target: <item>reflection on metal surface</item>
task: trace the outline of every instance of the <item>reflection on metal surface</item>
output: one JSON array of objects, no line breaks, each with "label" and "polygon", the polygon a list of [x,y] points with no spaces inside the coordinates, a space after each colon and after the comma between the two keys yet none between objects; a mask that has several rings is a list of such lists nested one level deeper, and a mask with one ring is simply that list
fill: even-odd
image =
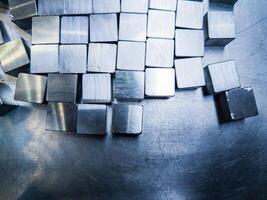
[{"label": "reflection on metal surface", "polygon": [[[168,10],[172,11],[176,11],[177,0],[150,0],[150,5],[149,7],[153,9]],[[177,1],[179,2],[181,0]]]},{"label": "reflection on metal surface", "polygon": [[18,106],[18,104],[15,100],[14,102],[14,94],[12,90],[7,84],[1,83],[0,84],[0,116],[1,116],[12,110]]},{"label": "reflection on metal surface", "polygon": [[46,129],[48,130],[55,131],[72,132],[76,132],[76,124],[77,112],[77,108],[76,104],[70,103],[56,103],[50,102],[48,105],[47,114],[46,125]]},{"label": "reflection on metal surface", "polygon": [[148,12],[149,0],[137,0],[139,1],[133,0],[121,0],[121,12],[132,13],[146,13]]},{"label": "reflection on metal surface", "polygon": [[14,20],[18,20],[28,18],[36,15],[37,13],[36,1],[34,0],[9,0],[9,4],[10,14],[12,15],[12,19]]},{"label": "reflection on metal surface", "polygon": [[93,13],[119,13],[120,11],[120,0],[93,0]]}]

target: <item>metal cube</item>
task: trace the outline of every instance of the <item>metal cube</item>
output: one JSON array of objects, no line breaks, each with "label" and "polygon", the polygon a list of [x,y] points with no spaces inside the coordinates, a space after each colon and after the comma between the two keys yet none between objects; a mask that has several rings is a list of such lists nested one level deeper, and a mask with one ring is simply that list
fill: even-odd
[{"label": "metal cube", "polygon": [[191,1],[179,0],[177,7],[176,22],[176,27],[184,28],[197,29],[202,29],[203,27],[204,7],[202,2]]},{"label": "metal cube", "polygon": [[20,73],[18,76],[15,93],[14,99],[18,101],[21,101],[33,103],[40,103],[40,104],[44,102],[44,98],[46,89],[47,82],[47,78],[46,76],[34,75],[30,74]]},{"label": "metal cube", "polygon": [[31,48],[31,62],[30,69],[31,73],[55,73],[59,71],[59,66],[58,68],[59,62],[59,46],[57,45],[33,45]]},{"label": "metal cube", "polygon": [[114,42],[118,41],[118,28],[117,15],[115,14],[101,14],[99,15],[90,15],[90,41],[93,42]]},{"label": "metal cube", "polygon": [[200,87],[205,85],[205,81],[204,72],[202,64],[202,58],[188,58],[184,59],[179,59],[175,60],[176,79],[177,83],[177,87],[181,89],[193,88]]},{"label": "metal cube", "polygon": [[177,0],[150,0],[150,8],[154,9],[165,10],[176,11],[177,5]]},{"label": "metal cube", "polygon": [[117,68],[117,69],[126,70],[132,70],[143,71],[145,67],[146,44],[145,42],[135,42],[119,41],[118,46]]},{"label": "metal cube", "polygon": [[76,102],[77,92],[78,76],[73,74],[49,74],[48,76],[47,93],[46,100],[52,102]]},{"label": "metal cube", "polygon": [[205,68],[206,87],[206,91],[210,94],[218,93],[233,89],[241,87],[239,77],[236,68],[235,63],[233,60],[222,62],[221,62],[222,63],[217,63],[209,65]]},{"label": "metal cube", "polygon": [[83,75],[82,84],[82,102],[85,103],[109,103],[111,100],[111,90],[112,92],[111,83],[111,75],[109,74],[85,74]]},{"label": "metal cube", "polygon": [[33,17],[32,20],[32,44],[57,44],[59,43],[60,27],[60,18],[57,16],[46,16],[44,17]]},{"label": "metal cube", "polygon": [[71,132],[76,132],[77,114],[77,108],[76,104],[72,103],[61,103],[49,102],[48,105],[47,114],[46,125],[46,129],[50,131],[54,131]]},{"label": "metal cube", "polygon": [[15,20],[19,20],[24,19],[37,15],[37,11],[36,2],[35,0],[9,0],[9,6],[10,14],[12,15],[12,19]]},{"label": "metal cube", "polygon": [[148,26],[147,35],[148,37],[163,38],[172,39],[174,38],[175,30],[175,12],[170,11],[150,10],[149,9],[148,18]]},{"label": "metal cube", "polygon": [[64,13],[64,9],[65,1],[63,0],[38,0],[38,14],[42,16],[52,16],[63,15]]},{"label": "metal cube", "polygon": [[149,0],[137,0],[139,1],[133,0],[121,0],[121,12],[134,13],[146,13],[148,12]]},{"label": "metal cube", "polygon": [[89,45],[88,56],[88,66],[87,70],[90,72],[99,72],[114,73],[115,71],[116,65],[117,49],[117,45],[115,44],[94,43],[90,43]]},{"label": "metal cube", "polygon": [[175,74],[174,69],[170,69],[148,68],[146,69],[145,82],[146,80],[145,87],[145,92],[146,96],[160,98],[171,97],[175,95]]},{"label": "metal cube", "polygon": [[107,106],[105,105],[95,105],[97,104],[85,105],[81,104],[79,105],[78,106],[77,127],[77,133],[80,134],[91,134],[102,135],[107,133]]},{"label": "metal cube", "polygon": [[84,14],[88,14],[92,13],[93,8],[93,0],[64,0],[64,14],[69,15]]},{"label": "metal cube", "polygon": [[143,106],[139,105],[116,104],[114,104],[112,108],[113,108],[112,127],[112,133],[117,134],[140,134],[142,133],[143,115]]},{"label": "metal cube", "polygon": [[93,0],[93,13],[119,13],[120,11],[120,0]]},{"label": "metal cube", "polygon": [[176,29],[175,42],[175,55],[178,57],[203,57],[204,55],[204,34],[202,30],[192,30],[180,29]]},{"label": "metal cube", "polygon": [[89,40],[89,18],[86,16],[67,16],[61,18],[61,43],[66,44],[87,44]]},{"label": "metal cube", "polygon": [[119,36],[120,41],[121,40],[132,41],[146,41],[147,23],[147,15],[145,14],[133,14],[121,13],[120,16]]},{"label": "metal cube", "polygon": [[144,91],[145,85],[144,87],[145,81],[144,72],[132,71],[116,71],[115,78],[115,95],[114,93],[115,98],[120,99],[140,100],[144,99]]},{"label": "metal cube", "polygon": [[146,66],[153,67],[173,67],[174,57],[174,40],[166,39],[155,39],[149,38],[147,41],[146,60]]},{"label": "metal cube", "polygon": [[14,102],[14,95],[13,91],[10,87],[10,86],[4,83],[0,83],[0,116],[2,116],[8,112],[12,110],[18,106],[18,104],[15,100]]},{"label": "metal cube", "polygon": [[86,73],[87,63],[87,45],[61,45],[60,48],[59,67],[59,72],[62,73],[77,73],[75,74],[82,73]]}]

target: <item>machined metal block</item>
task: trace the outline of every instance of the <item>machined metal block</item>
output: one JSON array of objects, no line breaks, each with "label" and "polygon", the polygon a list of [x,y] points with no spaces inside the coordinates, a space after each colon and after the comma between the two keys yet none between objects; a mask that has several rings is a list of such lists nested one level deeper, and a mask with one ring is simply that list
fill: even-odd
[{"label": "machined metal block", "polygon": [[59,66],[59,72],[62,73],[76,73],[74,74],[82,73],[86,73],[87,57],[87,45],[60,45],[60,49]]},{"label": "machined metal block", "polygon": [[78,76],[73,74],[49,74],[48,76],[47,93],[46,100],[52,102],[76,102],[77,92]]},{"label": "machined metal block", "polygon": [[90,15],[90,41],[93,42],[114,42],[118,41],[118,26],[117,15],[115,14],[99,14],[97,15]]},{"label": "machined metal block", "polygon": [[245,118],[252,117],[258,115],[258,111],[256,102],[253,90],[251,87],[246,87],[244,88],[240,88],[227,91],[216,96],[216,103],[218,110],[219,117],[220,121],[231,121],[240,120]]},{"label": "machined metal block", "polygon": [[28,56],[24,45],[21,39],[17,39],[0,45],[0,63],[2,67],[4,72],[8,73],[14,71],[19,71],[23,67],[28,64],[30,63],[29,57]]},{"label": "machined metal block", "polygon": [[162,38],[173,39],[175,34],[175,12],[170,11],[150,10],[149,9],[148,18],[148,23],[147,36],[149,37]]},{"label": "machined metal block", "polygon": [[86,16],[63,16],[61,19],[61,44],[87,44],[89,40],[89,18]]},{"label": "machined metal block", "polygon": [[117,68],[117,69],[124,70],[129,70],[144,71],[145,65],[146,45],[146,43],[144,42],[135,42],[119,41],[118,46]]},{"label": "machined metal block", "polygon": [[149,0],[137,0],[139,1],[133,0],[121,0],[121,12],[132,13],[146,13],[148,12]]},{"label": "machined metal block", "polygon": [[58,68],[59,62],[59,46],[57,45],[33,45],[31,48],[31,60],[30,69],[31,73],[38,73],[36,74],[43,73],[55,73],[59,71],[59,66]]},{"label": "machined metal block", "polygon": [[152,68],[148,68],[146,69],[145,80],[145,92],[146,96],[160,98],[171,97],[175,95],[175,74],[174,69],[166,69]]},{"label": "machined metal block", "polygon": [[65,0],[38,0],[38,14],[42,16],[46,16],[63,15],[64,13],[64,8]]},{"label": "machined metal block", "polygon": [[175,60],[176,79],[178,88],[183,89],[192,88],[201,87],[205,85],[205,81],[204,72],[202,64],[202,58],[187,58],[185,59],[179,59]]},{"label": "machined metal block", "polygon": [[136,100],[140,100],[144,99],[145,81],[145,76],[144,72],[134,71],[116,71],[115,78],[115,91],[114,97],[117,99],[125,99]]},{"label": "machined metal block", "polygon": [[107,133],[107,107],[106,105],[102,105],[92,104],[91,105],[87,104],[79,104],[78,107],[77,126],[77,133],[80,134],[85,134],[102,135]]},{"label": "machined metal block", "polygon": [[91,73],[89,74],[85,74],[83,75],[82,84],[82,102],[86,104],[87,103],[107,103],[111,102],[112,93],[111,80],[111,74],[95,74]]},{"label": "machined metal block", "polygon": [[176,22],[176,27],[183,28],[198,29],[202,29],[203,27],[204,7],[203,3],[202,2],[190,1],[183,0],[179,0],[178,3],[177,7]]},{"label": "machined metal block", "polygon": [[120,0],[93,0],[93,13],[119,13],[120,11]]},{"label": "machined metal block", "polygon": [[177,0],[150,0],[150,8],[154,9],[165,10],[176,11],[177,5]]},{"label": "machined metal block", "polygon": [[239,0],[210,0],[210,2],[215,3],[219,3],[233,5]]},{"label": "machined metal block", "polygon": [[32,20],[32,44],[57,44],[59,43],[60,27],[60,18],[57,16],[46,16],[44,17],[33,17]]},{"label": "machined metal block", "polygon": [[174,61],[174,40],[166,39],[157,39],[149,38],[147,41],[146,60],[146,66],[153,67],[173,67]]},{"label": "machined metal block", "polygon": [[204,55],[204,34],[202,30],[198,30],[180,29],[176,29],[175,40],[175,55],[178,57],[203,57]]},{"label": "machined metal block", "polygon": [[240,83],[239,77],[236,69],[235,62],[232,60],[228,61],[213,64],[209,65],[205,68],[206,88],[207,92],[211,94],[223,92],[232,89],[238,88],[241,86]]},{"label": "machined metal block", "polygon": [[147,25],[147,15],[145,14],[135,14],[121,13],[120,16],[119,38],[120,40],[133,41],[146,41]]},{"label": "machined metal block", "polygon": [[67,15],[85,14],[89,14],[92,13],[93,1],[94,0],[64,0],[64,14]]},{"label": "machined metal block", "polygon": [[117,134],[140,134],[142,133],[143,119],[143,106],[141,105],[118,104],[115,104],[111,107],[113,108],[112,127],[112,133]]},{"label": "machined metal block", "polygon": [[15,95],[14,99],[18,101],[21,101],[33,103],[43,103],[44,101],[45,94],[47,82],[47,77],[45,76],[35,75],[23,73],[20,73],[18,76],[15,93]]},{"label": "machined metal block", "polygon": [[47,114],[46,125],[46,129],[50,131],[54,131],[71,132],[76,132],[77,116],[77,105],[73,103],[63,103],[49,102],[48,105]]},{"label": "machined metal block", "polygon": [[117,45],[115,44],[94,43],[90,43],[89,45],[88,56],[88,66],[87,70],[90,72],[99,72],[114,73],[115,71],[116,65],[117,49]]},{"label": "machined metal block", "polygon": [[37,15],[37,11],[36,2],[35,0],[9,0],[9,7],[10,13],[12,17],[12,20],[19,20],[24,19]]},{"label": "machined metal block", "polygon": [[0,82],[0,116],[2,116],[8,112],[12,110],[18,106],[18,104],[14,99],[14,95],[13,91],[10,87],[9,85]]}]

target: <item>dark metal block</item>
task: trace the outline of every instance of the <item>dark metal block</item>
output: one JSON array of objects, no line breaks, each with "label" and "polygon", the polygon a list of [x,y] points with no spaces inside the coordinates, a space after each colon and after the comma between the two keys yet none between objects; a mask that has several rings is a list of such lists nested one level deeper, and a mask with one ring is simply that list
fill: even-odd
[{"label": "dark metal block", "polygon": [[233,5],[239,0],[210,0],[211,3],[221,3],[226,4]]},{"label": "dark metal block", "polygon": [[37,15],[37,10],[36,1],[34,0],[9,0],[9,5],[10,13],[12,17],[12,20],[17,20],[24,19]]},{"label": "dark metal block", "polygon": [[12,110],[18,106],[18,104],[15,100],[14,102],[14,94],[12,90],[7,84],[1,83],[0,84],[0,116],[2,116],[8,112]]}]

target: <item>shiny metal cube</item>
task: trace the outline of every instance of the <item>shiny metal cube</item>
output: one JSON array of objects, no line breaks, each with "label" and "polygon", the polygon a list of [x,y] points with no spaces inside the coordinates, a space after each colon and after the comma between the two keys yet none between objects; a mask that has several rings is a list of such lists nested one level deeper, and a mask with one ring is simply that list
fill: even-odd
[{"label": "shiny metal cube", "polygon": [[150,0],[150,8],[154,9],[165,10],[176,11],[177,5],[177,0]]},{"label": "shiny metal cube", "polygon": [[121,0],[121,12],[132,13],[146,13],[148,12],[149,0],[137,0],[139,1],[133,0]]},{"label": "shiny metal cube", "polygon": [[38,0],[38,15],[45,16],[52,16],[63,15],[64,13],[64,7],[65,1],[63,0]]},{"label": "shiny metal cube", "polygon": [[12,17],[12,20],[19,20],[29,18],[33,16],[37,15],[37,11],[36,0],[8,0],[9,4],[10,13]]},{"label": "shiny metal cube", "polygon": [[69,15],[86,14],[91,14],[93,10],[93,0],[64,0],[64,14]]},{"label": "shiny metal cube", "polygon": [[14,93],[10,86],[4,83],[0,83],[0,116],[2,116],[12,110],[18,106],[18,104],[14,99]]},{"label": "shiny metal cube", "polygon": [[93,0],[93,13],[119,13],[120,11],[120,0]]}]

